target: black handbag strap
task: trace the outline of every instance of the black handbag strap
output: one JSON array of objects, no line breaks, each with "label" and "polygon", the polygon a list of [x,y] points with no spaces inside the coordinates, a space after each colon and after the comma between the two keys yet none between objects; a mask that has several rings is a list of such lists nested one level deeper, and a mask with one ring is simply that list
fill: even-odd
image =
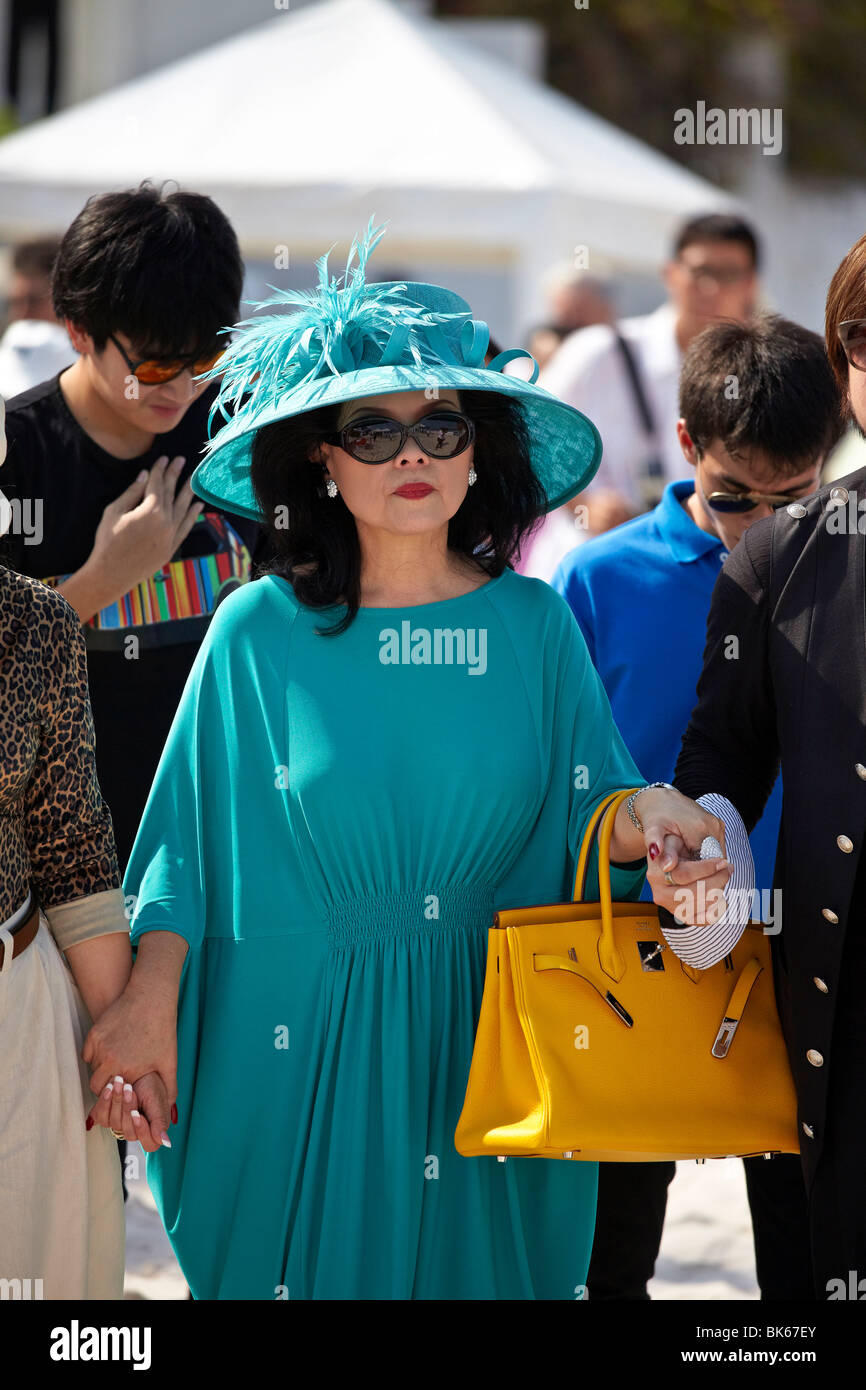
[{"label": "black handbag strap", "polygon": [[656,433],[655,420],[647,396],[633,349],[622,334],[615,328],[614,333],[617,346],[621,356],[645,433],[654,438]]},{"label": "black handbag strap", "polygon": [[648,443],[648,456],[637,469],[637,480],[644,508],[648,510],[658,504],[663,493],[665,475],[655,421],[633,347],[618,330],[614,328],[614,335],[631,388],[635,403]]}]

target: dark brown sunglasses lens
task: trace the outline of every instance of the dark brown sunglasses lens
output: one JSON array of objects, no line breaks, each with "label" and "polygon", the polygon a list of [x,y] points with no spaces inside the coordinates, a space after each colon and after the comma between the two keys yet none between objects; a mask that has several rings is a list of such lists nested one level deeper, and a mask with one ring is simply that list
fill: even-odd
[{"label": "dark brown sunglasses lens", "polygon": [[347,449],[360,459],[368,461],[383,461],[393,455],[399,442],[400,431],[398,426],[386,420],[359,423],[347,429],[345,439]]},{"label": "dark brown sunglasses lens", "polygon": [[418,430],[418,437],[426,453],[433,456],[448,457],[462,452],[468,445],[468,429],[464,421],[456,417],[438,417],[432,416]]}]

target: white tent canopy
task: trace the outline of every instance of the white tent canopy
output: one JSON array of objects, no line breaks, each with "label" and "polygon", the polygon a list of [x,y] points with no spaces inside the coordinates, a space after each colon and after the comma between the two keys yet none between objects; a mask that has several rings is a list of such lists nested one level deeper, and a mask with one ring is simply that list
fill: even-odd
[{"label": "white tent canopy", "polygon": [[232,219],[245,254],[272,257],[276,246],[287,245],[290,255],[313,256],[364,227],[371,213],[389,222],[388,257],[508,267],[518,276],[521,310],[536,291],[538,275],[580,245],[622,267],[650,270],[664,257],[674,224],[686,215],[731,205],[720,191],[563,96],[471,44],[446,23],[408,13],[383,0],[324,0],[296,12],[281,13],[247,32],[27,127],[0,142],[0,233],[11,238],[65,227],[93,192],[135,186],[142,178],[177,180],[181,186],[210,194]]}]

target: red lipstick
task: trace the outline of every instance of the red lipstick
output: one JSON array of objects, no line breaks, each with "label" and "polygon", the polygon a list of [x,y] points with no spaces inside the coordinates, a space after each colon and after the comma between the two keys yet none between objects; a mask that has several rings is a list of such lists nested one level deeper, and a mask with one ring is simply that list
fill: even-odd
[{"label": "red lipstick", "polygon": [[408,483],[395,490],[395,495],[411,499],[416,499],[425,497],[434,490],[429,484],[417,482],[415,483]]}]

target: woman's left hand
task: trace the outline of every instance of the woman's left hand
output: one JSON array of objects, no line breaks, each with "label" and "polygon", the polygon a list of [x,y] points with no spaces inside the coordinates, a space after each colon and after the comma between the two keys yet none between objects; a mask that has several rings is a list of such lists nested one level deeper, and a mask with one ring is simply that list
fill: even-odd
[{"label": "woman's left hand", "polygon": [[[668,909],[681,924],[710,925],[723,915],[727,907],[723,889],[731,877],[732,867],[725,857],[725,827],[723,821],[675,789],[651,788],[636,798],[634,809],[643,827],[646,854],[648,858],[647,880],[651,887],[655,903]],[[703,840],[709,836],[717,840],[722,849],[722,857],[701,860],[698,856]]]},{"label": "woman's left hand", "polygon": [[150,1072],[139,1078],[133,1086],[118,1075],[106,1085],[87,1117],[87,1129],[96,1124],[110,1129],[118,1136],[122,1135],[129,1142],[140,1142],[146,1152],[154,1152],[162,1146],[171,1147],[167,1132],[169,1124],[174,1121],[176,1110],[170,1104],[165,1083],[158,1073]]}]

